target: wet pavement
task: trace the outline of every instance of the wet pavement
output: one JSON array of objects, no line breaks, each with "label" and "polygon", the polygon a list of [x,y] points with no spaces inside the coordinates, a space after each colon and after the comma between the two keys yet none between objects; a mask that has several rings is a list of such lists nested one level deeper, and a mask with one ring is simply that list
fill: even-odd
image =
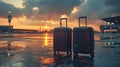
[{"label": "wet pavement", "polygon": [[[112,40],[105,36],[109,34],[96,34],[95,35],[95,57],[93,58],[89,57],[89,55],[87,54],[79,54],[79,56],[67,55],[63,52],[58,53],[60,54],[54,55],[53,52],[53,37],[52,33],[47,33],[43,34],[10,34],[12,35],[6,34],[0,34],[0,67],[119,67],[120,65],[120,43],[120,39],[118,34],[111,34],[109,35],[115,36]],[[105,37],[105,38],[103,37],[104,35]],[[116,36],[118,38],[115,38]]]}]

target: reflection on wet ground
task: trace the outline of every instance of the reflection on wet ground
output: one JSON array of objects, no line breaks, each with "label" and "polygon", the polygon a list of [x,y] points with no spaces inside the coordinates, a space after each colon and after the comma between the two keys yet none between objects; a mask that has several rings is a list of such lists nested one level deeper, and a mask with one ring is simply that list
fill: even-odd
[{"label": "reflection on wet ground", "polygon": [[54,67],[59,67],[59,66],[63,67],[61,66],[66,67],[71,67],[72,65],[72,56],[71,55],[67,55],[57,54],[59,55],[54,55],[54,62],[55,60],[54,64],[55,62]]},{"label": "reflection on wet ground", "polygon": [[81,56],[79,57],[75,57],[73,61],[73,67],[94,67],[94,59],[90,57],[85,56]]},{"label": "reflection on wet ground", "polygon": [[[120,53],[120,49],[119,47],[120,43],[118,38],[117,41],[113,40],[103,39],[105,40],[100,40],[101,38],[101,34],[95,34],[95,56],[96,57],[92,58],[87,55],[81,55],[81,54],[78,56],[70,55],[66,55],[66,53],[62,52],[56,55],[54,55],[53,50],[53,37],[52,33],[47,33],[43,34],[10,34],[12,35],[5,34],[1,34],[0,37],[0,67],[119,67],[120,65],[120,57],[119,59]],[[115,36],[117,35],[112,35]]]}]

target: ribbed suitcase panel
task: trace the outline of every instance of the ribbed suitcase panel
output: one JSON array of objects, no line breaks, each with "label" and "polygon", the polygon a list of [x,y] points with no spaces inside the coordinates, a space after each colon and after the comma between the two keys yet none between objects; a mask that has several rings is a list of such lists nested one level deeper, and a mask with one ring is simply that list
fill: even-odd
[{"label": "ribbed suitcase panel", "polygon": [[78,28],[74,28],[73,33],[73,48],[74,52],[81,53],[89,53],[94,52],[94,30],[90,27],[76,27]]},{"label": "ribbed suitcase panel", "polygon": [[57,27],[59,28],[55,28],[54,31],[54,36],[53,34],[54,39],[53,37],[54,42],[53,47],[54,51],[71,51],[71,42],[72,30],[70,28],[62,27]]}]

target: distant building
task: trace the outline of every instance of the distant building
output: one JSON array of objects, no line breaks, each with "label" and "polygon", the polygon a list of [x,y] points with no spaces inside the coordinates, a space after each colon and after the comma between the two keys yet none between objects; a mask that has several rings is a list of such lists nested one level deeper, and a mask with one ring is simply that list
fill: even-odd
[{"label": "distant building", "polygon": [[39,31],[35,30],[25,29],[14,29],[14,33],[37,33]]},{"label": "distant building", "polygon": [[112,17],[102,18],[102,21],[103,19],[106,23],[106,25],[101,25],[100,28],[101,32],[120,32],[120,16],[114,16],[116,17]]},{"label": "distant building", "polygon": [[10,26],[0,26],[0,33],[1,33],[9,32],[10,28],[12,32],[13,30],[13,26],[8,27]]}]

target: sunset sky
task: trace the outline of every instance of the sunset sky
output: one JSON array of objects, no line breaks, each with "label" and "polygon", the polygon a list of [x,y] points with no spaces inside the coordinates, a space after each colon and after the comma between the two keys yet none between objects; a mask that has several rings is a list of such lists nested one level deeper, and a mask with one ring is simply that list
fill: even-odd
[{"label": "sunset sky", "polygon": [[62,17],[67,17],[68,19],[68,26],[72,28],[78,26],[78,17],[81,16],[87,16],[88,18],[88,22],[89,26],[95,27],[94,28],[95,30],[99,30],[99,25],[104,23],[101,19],[101,18],[108,17],[116,16],[120,15],[120,0],[0,0],[0,25],[8,25],[8,21],[7,18],[9,9],[12,13],[13,18],[11,24],[12,26],[13,24],[14,28],[25,29],[35,29],[39,30],[41,26],[41,28],[52,29],[59,26],[59,19]]}]

